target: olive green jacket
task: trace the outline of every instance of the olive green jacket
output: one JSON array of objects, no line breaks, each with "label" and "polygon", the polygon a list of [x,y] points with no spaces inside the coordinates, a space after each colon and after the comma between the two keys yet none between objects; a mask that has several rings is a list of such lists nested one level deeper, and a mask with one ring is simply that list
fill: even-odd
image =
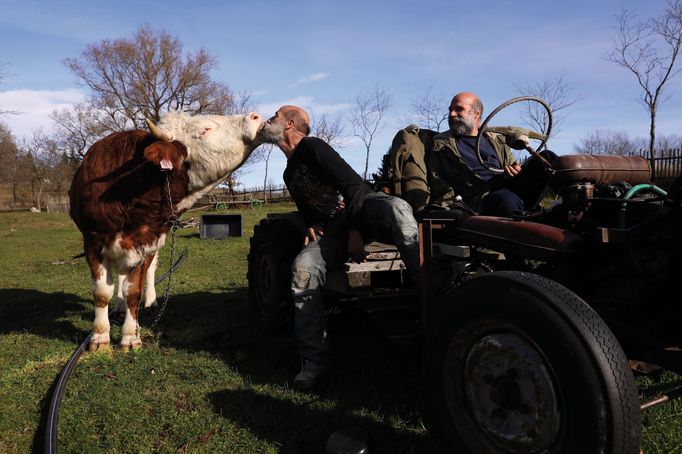
[{"label": "olive green jacket", "polygon": [[[450,208],[455,202],[457,196],[461,196],[463,202],[475,211],[480,211],[480,202],[483,196],[490,191],[489,183],[473,172],[465,162],[457,148],[456,141],[451,131],[446,131],[435,136],[428,158],[430,197],[430,204]],[[516,159],[508,146],[504,135],[487,132],[483,134],[492,145],[502,166],[511,165]]]},{"label": "olive green jacket", "polygon": [[427,154],[430,149],[433,137],[438,134],[435,130],[421,129],[415,125],[410,125],[396,133],[390,149],[390,169],[389,174],[392,185],[391,193],[408,201],[416,213],[425,208],[429,202],[429,193],[427,159]]}]

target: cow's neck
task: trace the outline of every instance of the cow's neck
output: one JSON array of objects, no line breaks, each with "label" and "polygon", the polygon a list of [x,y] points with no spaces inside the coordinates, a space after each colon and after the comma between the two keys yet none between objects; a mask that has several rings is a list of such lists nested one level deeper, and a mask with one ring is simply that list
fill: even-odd
[{"label": "cow's neck", "polygon": [[250,146],[245,149],[244,154],[226,160],[214,155],[208,156],[202,156],[202,159],[194,161],[188,159],[188,195],[179,202],[176,208],[181,212],[190,208],[202,197],[233,172],[245,162],[255,148],[255,146]]}]

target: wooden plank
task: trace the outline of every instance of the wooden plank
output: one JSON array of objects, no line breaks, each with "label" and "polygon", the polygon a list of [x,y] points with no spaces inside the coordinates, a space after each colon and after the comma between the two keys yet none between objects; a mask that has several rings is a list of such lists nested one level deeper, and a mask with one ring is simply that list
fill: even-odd
[{"label": "wooden plank", "polygon": [[384,261],[353,263],[346,263],[346,273],[361,273],[381,271],[398,271],[406,268],[402,260],[384,260]]}]

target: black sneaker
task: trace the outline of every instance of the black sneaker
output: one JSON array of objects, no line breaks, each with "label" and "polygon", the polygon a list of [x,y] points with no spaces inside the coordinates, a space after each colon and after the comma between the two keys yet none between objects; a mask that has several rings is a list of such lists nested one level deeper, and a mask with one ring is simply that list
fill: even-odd
[{"label": "black sneaker", "polygon": [[330,367],[326,364],[317,364],[307,360],[302,360],[302,367],[300,372],[295,377],[293,381],[293,389],[300,391],[310,391],[316,386],[321,376],[327,372]]}]

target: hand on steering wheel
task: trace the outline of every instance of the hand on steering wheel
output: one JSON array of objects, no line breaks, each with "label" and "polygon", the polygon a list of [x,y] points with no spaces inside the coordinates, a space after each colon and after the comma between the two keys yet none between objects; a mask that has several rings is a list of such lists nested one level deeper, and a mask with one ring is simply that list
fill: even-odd
[{"label": "hand on steering wheel", "polygon": [[[543,158],[539,153],[546,144],[551,132],[552,124],[552,114],[551,109],[547,103],[540,98],[532,96],[520,96],[522,97],[513,98],[500,105],[489,114],[480,127],[476,139],[476,146],[475,146],[477,157],[482,166],[491,171],[497,173],[509,172],[503,168],[492,167],[482,159],[480,152],[480,141],[484,132],[492,132],[502,134],[506,136],[508,145],[512,148],[519,150],[524,149],[539,159],[545,167],[550,168],[550,163]],[[510,126],[494,127],[487,128],[487,125],[492,118],[502,110],[510,105],[522,101],[531,101],[539,103],[546,109],[548,116],[548,123],[546,133],[541,133],[528,129]],[[530,140],[540,140],[541,142],[537,150],[530,146]]]}]

